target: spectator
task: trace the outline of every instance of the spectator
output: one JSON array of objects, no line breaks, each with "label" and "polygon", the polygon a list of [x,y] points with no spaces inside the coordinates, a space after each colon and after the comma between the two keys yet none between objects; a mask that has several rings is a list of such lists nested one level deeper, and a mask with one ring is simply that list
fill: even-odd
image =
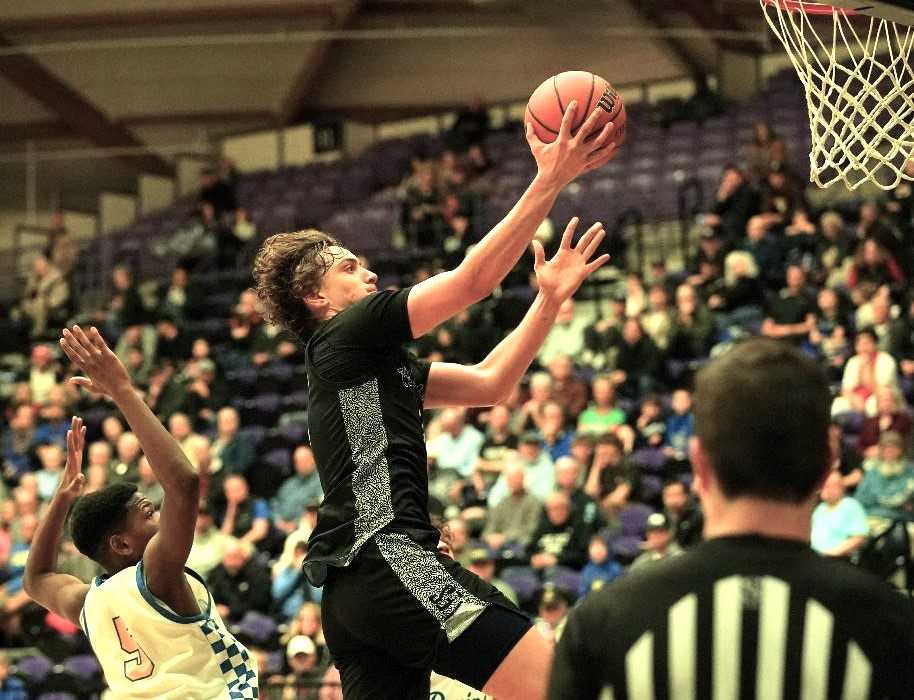
[{"label": "spectator", "polygon": [[777,288],[783,278],[784,266],[784,251],[780,239],[771,233],[772,221],[770,217],[758,215],[751,218],[747,224],[746,231],[746,239],[742,249],[751,254],[761,275],[761,280],[767,288]]},{"label": "spectator", "polygon": [[200,194],[199,199],[201,206],[208,204],[213,208],[214,217],[221,219],[224,214],[233,213],[237,208],[237,203],[233,185],[226,179],[219,177],[218,170],[208,168],[202,171],[200,181]]},{"label": "spectator", "polygon": [[228,392],[224,383],[217,375],[215,363],[208,358],[186,364],[185,375],[188,381],[185,404],[189,415],[193,417],[193,422],[202,429],[207,428],[215,421],[217,411],[228,402]]},{"label": "spectator", "polygon": [[850,411],[870,415],[876,414],[876,392],[879,387],[889,387],[897,390],[897,365],[891,355],[878,350],[876,334],[870,327],[858,331],[855,341],[856,354],[848,360],[843,373],[841,395],[834,400],[831,414],[836,415]]},{"label": "spectator", "polygon": [[582,568],[578,592],[578,596],[582,598],[592,591],[600,590],[606,584],[621,576],[624,572],[624,568],[613,558],[606,541],[601,535],[591,535],[588,548],[588,563]]},{"label": "spectator", "polygon": [[37,404],[45,403],[52,388],[58,384],[60,379],[59,365],[54,361],[54,357],[50,347],[43,344],[37,344],[32,347],[27,380],[31,393],[32,400]]},{"label": "spectator", "polygon": [[216,415],[216,438],[213,442],[210,452],[212,456],[211,472],[219,472],[223,474],[247,474],[249,469],[253,466],[255,458],[254,449],[250,442],[237,432],[241,426],[241,419],[235,409],[230,406],[224,406]]},{"label": "spectator", "polygon": [[646,448],[659,449],[663,446],[665,439],[666,424],[663,414],[663,409],[658,397],[653,394],[648,394],[642,400],[639,414],[635,423],[635,449],[641,449]]},{"label": "spectator", "polygon": [[623,445],[620,439],[614,435],[604,435],[597,439],[594,458],[585,486],[585,492],[600,503],[604,515],[607,520],[611,522],[621,509],[631,501],[636,500],[640,494],[640,481],[636,471],[625,461]]},{"label": "spectator", "polygon": [[10,662],[6,651],[0,651],[0,700],[28,700],[29,696],[28,690],[25,683],[22,679],[15,676],[10,676]]},{"label": "spectator", "polygon": [[197,287],[190,279],[189,271],[185,266],[179,265],[173,270],[168,287],[163,291],[160,312],[178,321],[182,321],[192,318],[197,318],[204,308],[200,293]]},{"label": "spectator", "polygon": [[561,405],[554,401],[549,401],[543,405],[540,433],[544,450],[548,453],[553,462],[561,457],[569,455],[574,437],[573,432],[565,430],[565,413]]},{"label": "spectator", "polygon": [[49,390],[46,400],[39,410],[39,420],[34,435],[34,439],[37,444],[55,444],[64,448],[66,444],[66,435],[70,423],[69,398],[64,385],[56,385]]},{"label": "spectator", "polygon": [[112,333],[112,337],[117,337],[129,327],[145,325],[147,318],[146,310],[134,281],[133,274],[129,267],[122,265],[117,265],[112,272],[112,278],[114,289],[112,297],[109,303],[107,321]]},{"label": "spectator", "polygon": [[531,567],[540,572],[559,566],[580,570],[587,560],[588,533],[584,522],[573,519],[571,501],[564,492],[554,492],[545,499],[545,506],[537,528],[532,535],[528,551]]},{"label": "spectator", "polygon": [[668,353],[670,358],[683,361],[691,361],[707,357],[713,341],[714,333],[714,323],[709,313],[701,302],[695,289],[691,285],[683,284],[678,287],[676,293],[676,309],[673,315]]},{"label": "spectator", "polygon": [[575,375],[573,359],[568,355],[558,354],[553,357],[548,366],[548,370],[552,380],[552,399],[561,406],[566,416],[573,417],[578,415],[587,405],[588,392],[586,383]]},{"label": "spectator", "polygon": [[893,387],[883,386],[876,389],[876,414],[865,419],[861,428],[858,438],[858,447],[865,457],[875,457],[878,453],[878,446],[880,435],[890,430],[897,433],[907,442],[910,436],[912,427],[912,420],[905,407],[901,403],[900,398]]},{"label": "spectator", "polygon": [[455,120],[446,138],[449,147],[458,152],[464,152],[472,146],[479,146],[483,144],[490,127],[490,120],[487,108],[480,97],[475,97],[466,107],[459,111]]},{"label": "spectator", "polygon": [[43,501],[49,501],[54,494],[60,481],[66,458],[64,451],[56,444],[46,444],[38,449],[38,453],[41,464],[41,468],[36,474],[38,490],[38,497]]},{"label": "spectator", "polygon": [[37,459],[35,433],[35,411],[31,405],[20,405],[15,410],[7,428],[0,436],[0,446],[3,463],[3,480],[10,485],[18,483],[21,476],[35,467]]},{"label": "spectator", "polygon": [[616,405],[616,389],[610,375],[604,374],[595,376],[591,385],[593,396],[593,402],[578,417],[577,430],[579,434],[586,434],[595,436],[610,432],[615,432],[626,425],[626,413]]},{"label": "spectator", "polygon": [[156,323],[156,339],[155,344],[157,361],[164,363],[176,368],[182,362],[190,356],[190,341],[179,327],[175,315],[160,310]]},{"label": "spectator", "polygon": [[248,210],[240,208],[235,211],[235,222],[233,228],[234,237],[245,244],[250,243],[257,236],[258,230],[256,224],[250,220]]},{"label": "spectator", "polygon": [[913,521],[912,510],[914,495],[914,466],[903,456],[904,445],[902,436],[889,430],[880,437],[878,458],[872,461],[855,493],[855,498],[865,509],[870,520],[870,527],[874,534],[878,534],[894,521],[899,520]]},{"label": "spectator", "polygon": [[112,450],[110,444],[104,441],[97,441],[90,444],[88,450],[88,463],[86,469],[87,482],[86,487],[89,492],[100,489],[108,483],[108,474],[114,469],[113,456]]},{"label": "spectator", "polygon": [[112,450],[116,449],[117,443],[120,437],[125,431],[124,425],[119,416],[115,415],[108,415],[102,422],[102,436]]},{"label": "spectator", "polygon": [[766,122],[757,122],[753,127],[753,140],[749,148],[747,159],[750,174],[756,182],[763,181],[769,172],[771,163],[771,145],[776,137],[773,131]]},{"label": "spectator", "polygon": [[290,533],[298,527],[298,523],[309,504],[321,502],[324,493],[316,468],[316,464],[312,450],[308,445],[299,445],[294,451],[292,457],[294,473],[282,483],[271,503],[271,508],[274,518],[274,525],[283,532]]},{"label": "spectator", "polygon": [[555,321],[537,355],[538,362],[543,366],[549,366],[555,356],[560,355],[575,357],[584,349],[584,332],[591,322],[570,297],[562,303]]},{"label": "spectator", "polygon": [[442,411],[439,420],[441,430],[440,434],[428,442],[427,447],[428,457],[435,465],[439,473],[439,480],[443,474],[459,478],[467,478],[471,475],[485,438],[475,427],[466,423],[466,412],[459,408],[447,408]]},{"label": "spectator", "polygon": [[778,170],[771,170],[767,175],[761,189],[761,213],[770,215],[780,225],[784,226],[791,221],[795,210],[799,208],[809,209],[803,192],[796,180],[786,169],[782,168]]},{"label": "spectator", "polygon": [[860,204],[858,224],[854,232],[855,246],[852,252],[856,252],[856,248],[868,239],[874,239],[889,253],[897,259],[902,255],[901,243],[894,230],[883,221],[880,204],[874,200],[865,200]]},{"label": "spectator", "polygon": [[694,422],[694,416],[692,412],[692,400],[690,392],[685,389],[678,389],[672,393],[671,405],[672,413],[667,417],[663,451],[669,458],[678,462],[686,462],[689,442],[695,433]]},{"label": "spectator", "polygon": [[723,240],[715,229],[706,228],[702,231],[699,241],[699,249],[689,268],[690,274],[686,281],[692,286],[704,288],[718,277],[723,269],[726,253]]},{"label": "spectator", "polygon": [[759,204],[757,194],[742,171],[734,165],[730,164],[724,167],[720,183],[717,190],[715,203],[710,214],[706,215],[704,221],[705,225],[712,227],[729,246],[735,245],[742,236],[749,218],[757,213]]},{"label": "spectator", "polygon": [[537,629],[550,641],[555,641],[568,614],[571,601],[569,591],[548,581],[543,589],[538,606],[538,616],[534,623]]},{"label": "spectator", "polygon": [[644,334],[640,321],[636,318],[627,318],[623,325],[622,339],[616,360],[616,367],[611,376],[620,394],[630,398],[636,398],[654,390],[657,386],[662,369],[663,355],[652,340]]},{"label": "spectator", "polygon": [[[538,433],[528,432],[520,436],[516,460],[525,470],[525,486],[536,498],[543,500],[554,488],[554,470],[553,463],[547,452],[542,450],[540,437]],[[498,505],[509,493],[508,487],[504,474],[497,479],[488,496],[488,506],[492,508]]]},{"label": "spectator", "polygon": [[553,383],[551,375],[545,372],[534,372],[529,379],[530,397],[512,419],[512,428],[518,433],[530,430],[539,429],[542,423],[542,412],[545,404],[553,399],[552,387]]},{"label": "spectator", "polygon": [[441,192],[437,189],[435,172],[432,166],[426,165],[416,170],[414,183],[408,186],[405,193],[403,205],[403,225],[411,245],[420,249],[437,248],[443,241],[445,225],[441,208]]},{"label": "spectator", "polygon": [[461,517],[455,517],[448,520],[445,525],[442,537],[450,552],[450,556],[465,568],[468,566],[470,553],[469,532],[467,521]]},{"label": "spectator", "polygon": [[225,534],[215,526],[212,510],[205,501],[201,501],[195,525],[194,541],[187,562],[188,567],[206,579],[214,569],[218,567],[225,557],[229,545],[233,542],[232,538]]},{"label": "spectator", "polygon": [[815,327],[815,305],[806,288],[806,273],[799,265],[788,265],[786,276],[787,285],[780,293],[777,299],[771,302],[761,329],[762,334],[769,337],[789,340],[798,344],[808,339]]},{"label": "spectator", "polygon": [[897,327],[893,330],[893,340],[894,346],[891,350],[891,354],[897,358],[901,375],[905,378],[907,383],[910,384],[914,375],[914,294],[910,294],[908,301],[907,314],[896,322]]},{"label": "spectator", "polygon": [[224,533],[237,538],[243,542],[255,545],[261,550],[271,552],[278,547],[277,539],[271,528],[270,510],[267,501],[259,498],[252,497],[246,479],[240,475],[229,475],[223,483],[224,505],[220,504],[216,511],[216,522]]},{"label": "spectator", "polygon": [[829,427],[829,449],[831,457],[831,470],[840,472],[844,480],[845,489],[852,493],[863,477],[862,458],[857,449],[847,443],[844,439],[844,432],[841,424],[833,420]]},{"label": "spectator", "polygon": [[487,492],[504,468],[508,458],[517,448],[517,438],[510,430],[511,411],[504,403],[492,407],[488,414],[485,437],[480,449],[473,476],[475,488],[479,494]]},{"label": "spectator", "polygon": [[178,412],[173,414],[169,419],[168,424],[169,431],[174,438],[179,444],[185,455],[197,471],[199,471],[199,464],[197,447],[203,439],[198,433],[194,432],[192,424],[187,414]]},{"label": "spectator", "polygon": [[599,371],[603,370],[609,365],[615,350],[621,341],[621,326],[625,316],[625,291],[619,290],[611,295],[609,301],[609,308],[602,313],[600,318],[584,329],[584,347],[579,357],[581,362],[592,369]]},{"label": "spectator", "polygon": [[809,336],[810,342],[820,355],[826,364],[831,377],[842,369],[849,354],[849,318],[842,304],[842,299],[834,289],[824,288],[818,292],[814,326]]},{"label": "spectator", "polygon": [[650,289],[648,295],[648,308],[642,316],[642,321],[645,332],[654,342],[660,350],[665,350],[669,345],[672,322],[672,313],[670,309],[667,288],[662,284],[655,284]]},{"label": "spectator", "polygon": [[595,502],[582,488],[581,467],[577,460],[570,456],[565,456],[558,459],[555,464],[555,478],[556,490],[562,492],[568,497],[572,507],[572,517],[582,522],[589,532],[597,530],[602,523],[599,514],[599,510]]},{"label": "spectator", "polygon": [[112,469],[109,473],[107,481],[111,483],[122,481],[137,484],[139,480],[139,463],[141,455],[141,448],[138,438],[131,432],[125,432],[118,437],[116,448],[117,456],[113,463]]},{"label": "spectator", "polygon": [[273,569],[273,576],[271,592],[275,607],[281,620],[288,622],[294,618],[297,612],[305,602],[320,602],[322,590],[311,585],[303,574],[302,567],[307,551],[307,541],[300,540],[295,543],[291,558],[287,561],[280,560]]},{"label": "spectator", "polygon": [[662,513],[654,513],[647,518],[645,551],[634,560],[630,567],[633,571],[651,563],[682,554],[682,550],[673,537],[673,530],[666,516]]},{"label": "spectator", "polygon": [[687,548],[701,541],[703,534],[703,517],[700,507],[690,495],[685,483],[679,480],[671,480],[664,485],[662,493],[663,512],[667,519],[673,532],[676,543],[683,549]]},{"label": "spectator", "polygon": [[25,288],[19,309],[30,321],[30,336],[34,338],[43,336],[50,325],[59,325],[66,321],[69,309],[70,289],[64,274],[43,255],[39,255],[34,260],[31,272],[26,281]]},{"label": "spectator", "polygon": [[718,320],[719,327],[726,330],[734,326],[747,328],[762,320],[762,309],[764,302],[764,291],[758,278],[759,272],[752,255],[744,251],[733,251],[726,257],[724,284],[717,293],[713,294],[708,300],[708,307],[719,313]]},{"label": "spectator", "polygon": [[851,497],[845,496],[845,488],[843,478],[840,472],[832,471],[824,482],[820,495],[822,501],[812,513],[811,548],[826,556],[847,558],[863,545],[869,532],[865,511],[858,501]]},{"label": "spectator", "polygon": [[485,544],[477,541],[470,549],[467,559],[469,571],[494,587],[513,603],[518,606],[518,599],[517,594],[511,586],[496,576],[496,556],[492,549]]},{"label": "spectator", "polygon": [[524,466],[517,461],[507,465],[500,479],[504,481],[507,492],[504,498],[488,510],[482,537],[488,545],[497,551],[507,548],[515,550],[525,550],[536,527],[542,507],[541,501],[527,491],[525,484],[526,474]]},{"label": "spectator", "polygon": [[146,456],[139,457],[138,472],[139,479],[137,492],[148,500],[157,510],[161,505],[164,498],[164,490],[151,467]]},{"label": "spectator", "polygon": [[271,685],[278,683],[284,684],[283,691],[281,696],[282,700],[294,700],[299,697],[302,688],[308,688],[316,684],[323,677],[324,669],[319,662],[318,650],[315,644],[308,636],[298,635],[290,640],[286,649],[284,675],[270,679]]},{"label": "spectator", "polygon": [[252,549],[250,545],[238,540],[232,540],[227,547],[222,561],[210,574],[207,580],[209,589],[221,617],[228,623],[238,623],[247,611],[257,611],[265,614],[270,610],[271,602],[270,591],[271,583],[268,572],[262,564],[252,557]]},{"label": "spectator", "polygon": [[901,286],[904,282],[904,275],[896,259],[874,238],[867,238],[860,246],[848,275],[848,284],[854,292],[855,302],[859,305],[866,296],[866,292],[856,293],[859,288],[874,290],[885,285],[894,286]]}]

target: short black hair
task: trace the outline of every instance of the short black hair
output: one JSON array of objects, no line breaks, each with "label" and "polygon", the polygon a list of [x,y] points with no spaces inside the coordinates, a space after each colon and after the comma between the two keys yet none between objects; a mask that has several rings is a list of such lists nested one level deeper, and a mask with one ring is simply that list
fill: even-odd
[{"label": "short black hair", "polygon": [[866,327],[859,329],[856,334],[855,339],[865,335],[870,337],[873,342],[878,343],[878,334],[873,326],[866,326]]},{"label": "short black hair", "polygon": [[787,342],[757,337],[743,342],[710,363],[697,374],[695,398],[695,429],[724,493],[728,498],[749,496],[797,504],[807,500],[813,493],[829,466],[828,442],[830,395],[827,377],[813,360]]},{"label": "short black hair", "polygon": [[103,544],[111,534],[123,526],[128,513],[128,503],[137,491],[137,485],[121,482],[80,497],[73,506],[70,515],[70,531],[74,544],[81,553],[97,562],[102,554]]}]

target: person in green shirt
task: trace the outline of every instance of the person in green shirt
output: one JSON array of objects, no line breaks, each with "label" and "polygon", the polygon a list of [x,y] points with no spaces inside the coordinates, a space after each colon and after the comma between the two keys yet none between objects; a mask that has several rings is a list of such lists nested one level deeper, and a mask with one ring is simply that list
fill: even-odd
[{"label": "person in green shirt", "polygon": [[597,436],[607,433],[617,434],[623,442],[627,451],[631,449],[634,435],[630,427],[626,425],[626,413],[616,405],[616,392],[615,385],[608,374],[600,374],[594,378],[591,385],[593,401],[580,415],[578,419],[577,430],[578,434]]}]

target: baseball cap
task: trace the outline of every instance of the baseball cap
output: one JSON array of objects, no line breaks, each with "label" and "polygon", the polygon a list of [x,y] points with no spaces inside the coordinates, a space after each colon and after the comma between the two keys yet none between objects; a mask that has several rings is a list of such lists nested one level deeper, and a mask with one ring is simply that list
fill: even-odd
[{"label": "baseball cap", "polygon": [[316,653],[316,647],[313,641],[308,637],[304,635],[297,635],[290,640],[287,646],[287,657],[293,657],[300,654],[310,655]]},{"label": "baseball cap", "polygon": [[646,531],[657,530],[666,530],[670,527],[669,522],[664,513],[656,512],[649,516],[646,522]]},{"label": "baseball cap", "polygon": [[470,549],[468,556],[469,564],[476,564],[495,560],[495,555],[491,548],[484,543],[478,542]]},{"label": "baseball cap", "polygon": [[520,435],[519,439],[519,443],[524,444],[541,444],[541,438],[538,432],[534,431],[527,431]]}]

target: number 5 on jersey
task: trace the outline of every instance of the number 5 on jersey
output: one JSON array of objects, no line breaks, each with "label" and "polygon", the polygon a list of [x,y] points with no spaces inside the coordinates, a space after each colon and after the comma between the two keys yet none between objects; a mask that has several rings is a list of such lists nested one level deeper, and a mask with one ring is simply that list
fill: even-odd
[{"label": "number 5 on jersey", "polygon": [[124,673],[126,678],[132,681],[142,680],[151,676],[155,669],[155,664],[133,638],[132,634],[120,617],[112,618],[121,649],[132,657],[124,661]]}]

